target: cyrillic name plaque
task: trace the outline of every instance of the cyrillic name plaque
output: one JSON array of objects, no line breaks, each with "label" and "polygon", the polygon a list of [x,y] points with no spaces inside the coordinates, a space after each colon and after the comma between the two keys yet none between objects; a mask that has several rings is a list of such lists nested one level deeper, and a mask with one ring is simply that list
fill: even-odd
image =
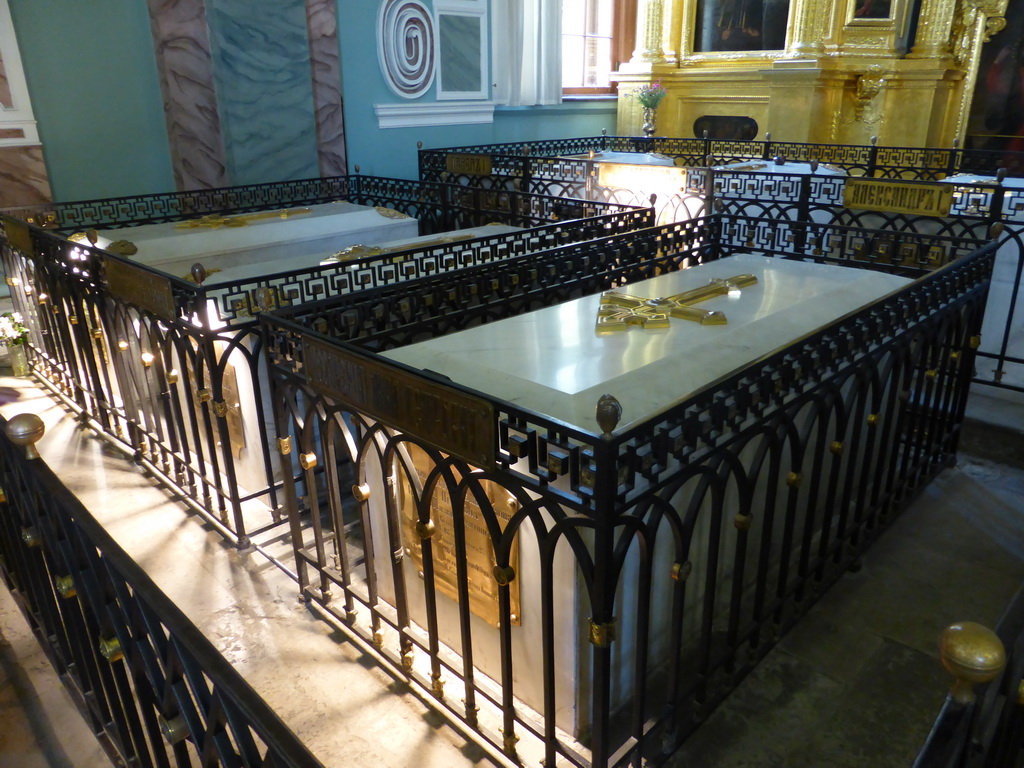
[{"label": "cyrillic name plaque", "polygon": [[449,173],[456,174],[479,175],[489,175],[492,171],[492,161],[490,155],[482,154],[448,153],[446,157],[446,168]]},{"label": "cyrillic name plaque", "polygon": [[847,208],[918,215],[937,216],[948,216],[952,204],[953,194],[953,186],[946,184],[928,184],[872,179],[847,179],[844,188],[844,204]]},{"label": "cyrillic name plaque", "polygon": [[107,258],[105,262],[105,274],[108,287],[111,293],[123,300],[151,312],[162,319],[175,320],[178,316],[170,280],[166,277],[123,261]]},{"label": "cyrillic name plaque", "polygon": [[414,375],[304,334],[302,338],[304,373],[314,387],[356,410],[479,467],[490,468],[495,460],[495,417],[492,405],[483,399]]}]

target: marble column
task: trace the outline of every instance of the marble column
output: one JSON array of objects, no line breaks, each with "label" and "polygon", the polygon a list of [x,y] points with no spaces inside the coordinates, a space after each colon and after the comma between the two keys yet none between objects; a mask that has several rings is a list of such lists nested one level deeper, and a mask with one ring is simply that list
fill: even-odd
[{"label": "marble column", "polygon": [[37,146],[10,146],[0,148],[0,208],[42,204],[53,200],[44,161],[42,147]]},{"label": "marble column", "polygon": [[155,51],[164,105],[175,182],[179,191],[220,187],[228,185],[222,133],[213,77],[213,69],[204,0],[148,0]]},{"label": "marble column", "polygon": [[337,17],[336,4],[331,0],[306,0],[306,8],[314,107],[315,113],[319,167],[321,176],[343,175],[347,173],[347,164],[341,91],[340,52],[337,31]]}]

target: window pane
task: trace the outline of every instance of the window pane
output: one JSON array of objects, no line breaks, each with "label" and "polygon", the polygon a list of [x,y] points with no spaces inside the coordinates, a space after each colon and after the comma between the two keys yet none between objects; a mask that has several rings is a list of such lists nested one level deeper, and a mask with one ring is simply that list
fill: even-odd
[{"label": "window pane", "polygon": [[603,87],[610,85],[611,57],[611,41],[603,38],[588,38],[586,46],[585,87]]},{"label": "window pane", "polygon": [[562,64],[563,88],[610,88],[610,75],[612,64],[615,0],[562,0],[562,27],[563,37]]},{"label": "window pane", "polygon": [[592,8],[593,20],[591,21],[592,33],[604,37],[612,37],[613,32],[614,4],[613,0],[593,0],[593,5],[597,7]]},{"label": "window pane", "polygon": [[563,0],[562,11],[562,30],[563,34],[582,34],[585,32],[586,10],[586,4],[587,0]]},{"label": "window pane", "polygon": [[583,79],[584,61],[584,38],[580,36],[573,36],[567,35],[562,37],[562,87],[580,87],[584,85]]}]

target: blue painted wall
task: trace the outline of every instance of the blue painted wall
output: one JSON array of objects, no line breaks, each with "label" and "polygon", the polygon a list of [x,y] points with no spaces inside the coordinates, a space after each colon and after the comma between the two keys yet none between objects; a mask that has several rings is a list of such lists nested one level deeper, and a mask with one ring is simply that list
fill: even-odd
[{"label": "blue painted wall", "polygon": [[168,191],[174,187],[161,95],[146,3],[120,0],[9,0],[35,116],[38,124],[55,199],[64,201]]},{"label": "blue painted wall", "polygon": [[[9,0],[55,199],[65,201],[172,191],[174,183],[148,12],[143,0]],[[235,184],[317,176],[318,171],[303,0],[207,0],[214,68],[230,176]],[[615,128],[615,102],[571,102],[549,107],[497,109],[493,124],[393,129],[379,129],[373,104],[404,102],[388,88],[378,66],[375,36],[378,2],[336,0],[350,171],[358,164],[362,173],[411,179],[417,177],[417,140],[428,148],[594,135]],[[433,88],[420,100],[433,100]]]},{"label": "blue painted wall", "polygon": [[418,173],[417,142],[421,140],[425,148],[449,147],[503,142],[599,135],[603,129],[614,134],[616,122],[616,105],[614,101],[579,101],[541,107],[496,108],[493,124],[483,124],[379,129],[373,105],[434,101],[434,87],[415,101],[403,99],[389,89],[378,65],[375,32],[379,2],[348,2],[338,0],[339,37],[342,54],[342,74],[348,155],[351,172],[357,164],[364,174],[414,179]]}]

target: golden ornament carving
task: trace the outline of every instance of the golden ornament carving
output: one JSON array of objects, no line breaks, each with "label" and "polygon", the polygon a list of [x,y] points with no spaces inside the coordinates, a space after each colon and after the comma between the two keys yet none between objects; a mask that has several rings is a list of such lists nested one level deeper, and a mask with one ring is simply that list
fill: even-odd
[{"label": "golden ornament carving", "polygon": [[378,214],[386,218],[393,219],[406,219],[411,218],[406,214],[395,209],[383,206],[375,206],[374,209]]},{"label": "golden ornament carving", "polygon": [[138,247],[130,241],[125,239],[110,242],[105,248],[105,250],[116,255],[127,256],[135,255],[138,251]]}]

